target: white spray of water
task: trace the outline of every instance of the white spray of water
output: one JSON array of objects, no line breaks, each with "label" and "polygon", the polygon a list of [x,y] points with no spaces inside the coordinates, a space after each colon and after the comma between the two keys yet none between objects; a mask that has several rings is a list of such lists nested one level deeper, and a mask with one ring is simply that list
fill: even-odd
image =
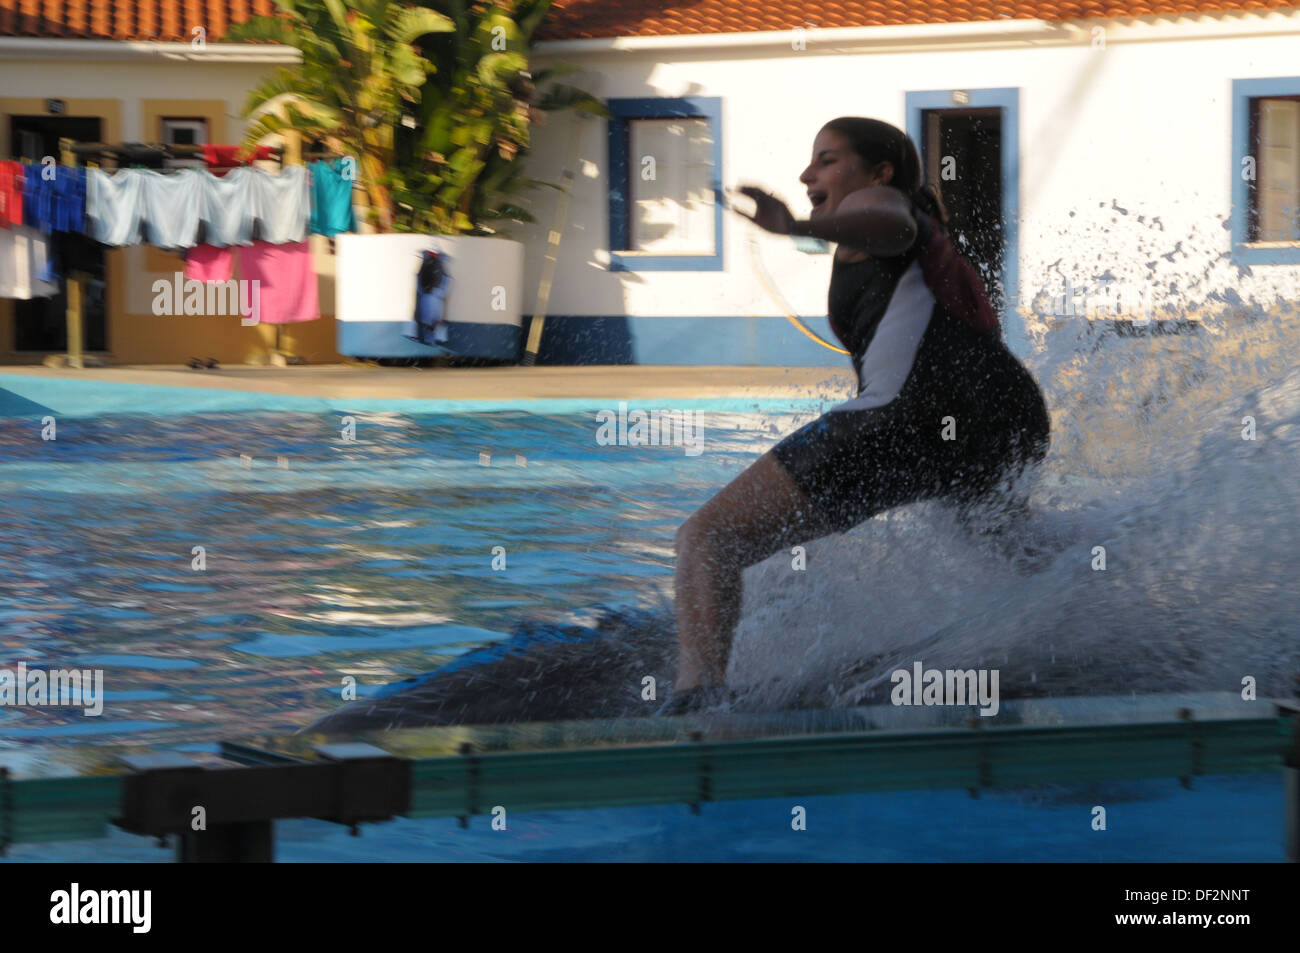
[{"label": "white spray of water", "polygon": [[[1039,551],[1034,560],[1014,562],[987,542],[961,532],[950,511],[932,502],[905,507],[807,547],[807,571],[796,571],[792,554],[782,553],[746,571],[744,602],[727,680],[734,686],[754,686],[759,703],[841,705],[888,701],[890,672],[921,660],[927,668],[999,668],[1003,696],[1192,691],[1240,691],[1245,677],[1256,679],[1260,698],[1291,696],[1300,670],[1300,522],[1296,516],[1300,426],[1300,330],[1290,309],[1238,308],[1180,334],[1121,335],[1080,317],[1036,326],[1037,352],[1028,364],[1043,388],[1053,415],[1053,446],[1032,493],[1033,517],[1021,538]],[[1255,440],[1243,439],[1248,417],[1254,418]],[[1105,570],[1099,568],[1098,547],[1105,547]]]}]

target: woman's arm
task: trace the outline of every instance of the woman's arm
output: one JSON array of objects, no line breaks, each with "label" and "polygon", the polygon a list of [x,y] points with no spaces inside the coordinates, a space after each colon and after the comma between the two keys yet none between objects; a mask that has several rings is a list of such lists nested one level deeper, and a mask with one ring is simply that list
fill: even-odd
[{"label": "woman's arm", "polygon": [[813,237],[861,249],[873,255],[884,257],[900,254],[910,248],[916,236],[917,228],[908,199],[899,191],[891,187],[875,186],[855,191],[845,196],[833,214],[808,221],[796,221],[783,202],[757,187],[745,186],[736,191],[756,201],[756,212],[752,215],[736,210],[740,214],[766,230],[774,233]]},{"label": "woman's arm", "polygon": [[846,195],[833,214],[812,220],[793,222],[790,234],[817,238],[863,250],[874,256],[887,257],[900,254],[910,248],[916,238],[917,225],[912,215],[909,201],[899,190],[886,186],[871,186]]}]

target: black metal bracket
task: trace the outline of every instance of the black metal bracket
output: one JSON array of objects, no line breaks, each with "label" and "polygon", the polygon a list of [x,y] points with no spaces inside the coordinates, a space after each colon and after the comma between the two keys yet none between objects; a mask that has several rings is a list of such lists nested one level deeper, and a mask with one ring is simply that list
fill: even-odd
[{"label": "black metal bracket", "polygon": [[[272,821],[284,818],[318,818],[354,828],[358,823],[389,820],[410,810],[412,784],[410,762],[367,744],[342,744],[317,747],[318,761],[225,768],[203,767],[176,753],[124,758],[130,772],[123,779],[121,814],[113,823],[128,832],[155,837],[180,834],[180,860],[268,861],[273,859]],[[204,825],[195,829],[195,810],[202,807]]]},{"label": "black metal bracket", "polygon": [[464,741],[459,748],[459,753],[467,759],[467,813],[458,817],[458,823],[461,829],[467,829],[469,825],[469,818],[478,813],[478,805],[482,766],[480,757],[476,752],[473,744]]},{"label": "black metal bracket", "polygon": [[713,788],[712,763],[710,759],[711,749],[704,741],[702,731],[692,731],[689,735],[690,740],[699,746],[699,755],[698,778],[699,782],[697,799],[689,805],[692,814],[699,815],[701,811],[701,804],[711,802],[713,798]]},{"label": "black metal bracket", "polygon": [[12,781],[8,767],[0,766],[0,857],[7,856],[7,851],[13,840],[14,821],[13,816],[13,800]]}]

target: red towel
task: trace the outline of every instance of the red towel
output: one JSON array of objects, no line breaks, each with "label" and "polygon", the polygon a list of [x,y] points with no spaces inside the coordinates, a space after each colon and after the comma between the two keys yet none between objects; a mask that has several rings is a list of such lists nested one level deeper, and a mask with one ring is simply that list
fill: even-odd
[{"label": "red towel", "polygon": [[260,161],[273,158],[275,150],[269,146],[259,146],[250,152],[241,146],[229,145],[203,145],[202,150],[203,158],[209,169],[216,174],[220,174],[229,169],[247,165],[254,161]]},{"label": "red towel", "polygon": [[21,163],[14,161],[1,161],[0,166],[0,226],[7,227],[23,224],[23,195],[25,180],[24,170]]}]

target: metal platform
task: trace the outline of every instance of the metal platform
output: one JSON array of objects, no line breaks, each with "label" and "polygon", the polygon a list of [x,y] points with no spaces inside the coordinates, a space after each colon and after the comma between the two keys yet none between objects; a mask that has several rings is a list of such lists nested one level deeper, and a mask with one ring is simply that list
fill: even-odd
[{"label": "metal platform", "polygon": [[[1052,784],[1286,771],[1288,858],[1300,861],[1300,710],[1293,703],[1252,701],[1226,693],[1040,700],[1004,703],[997,717],[982,718],[974,708],[887,706],[825,711],[415,729],[337,737],[306,735],[249,738],[222,744],[220,756],[97,747],[0,754],[0,845],[104,836],[110,823],[139,835],[178,836],[178,860],[273,860],[273,822],[283,818],[319,818],[350,826],[397,817],[469,817],[502,805],[520,812],[909,790],[1007,788]],[[207,830],[191,830],[196,807],[203,807]]]}]

